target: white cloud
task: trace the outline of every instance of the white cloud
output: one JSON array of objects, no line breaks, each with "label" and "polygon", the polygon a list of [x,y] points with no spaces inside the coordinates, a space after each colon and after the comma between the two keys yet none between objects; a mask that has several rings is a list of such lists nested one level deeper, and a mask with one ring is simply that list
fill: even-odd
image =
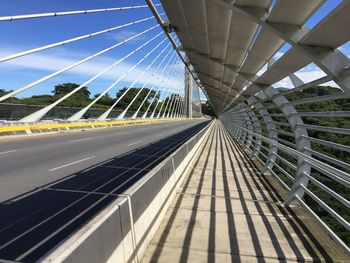
[{"label": "white cloud", "polygon": [[[28,71],[35,70],[49,74],[68,66],[78,61],[83,57],[88,56],[84,54],[78,54],[65,50],[58,50],[54,55],[34,54],[5,62],[1,64],[0,71],[5,72],[11,70],[21,73],[18,74],[27,74]],[[142,85],[151,77],[151,81],[148,83],[154,84],[157,86],[161,86],[165,83],[173,89],[178,88],[179,84],[178,80],[174,76],[170,77],[165,75],[166,71],[161,75],[162,67],[159,68],[156,74],[153,74],[155,67],[151,68],[140,78],[144,71],[149,64],[141,64],[130,72],[122,81],[130,83],[139,78],[137,85]],[[105,57],[101,57],[82,64],[68,71],[69,74],[75,74],[81,77],[86,77],[86,80],[94,76],[117,61],[119,58],[113,59]],[[135,64],[128,62],[122,62],[116,66],[116,67],[102,75],[99,79],[106,80],[115,81],[131,68]],[[0,51],[0,57],[1,57],[18,52],[18,51],[7,49]],[[170,72],[175,71],[180,65],[172,65]],[[158,66],[156,62],[154,66]]]},{"label": "white cloud", "polygon": [[[307,83],[323,77],[327,75],[315,65],[312,63],[303,68],[296,72],[295,75],[299,78],[305,83]],[[275,87],[294,88],[293,84],[292,83],[289,78],[289,77],[286,78],[281,80],[273,85]]]},{"label": "white cloud", "polygon": [[[140,32],[133,31],[131,30],[123,30],[115,33],[111,33],[107,35],[108,38],[119,42],[119,41],[123,41],[140,33]],[[133,42],[137,42],[146,40],[148,38],[144,35],[145,34],[141,35],[132,40]]]}]

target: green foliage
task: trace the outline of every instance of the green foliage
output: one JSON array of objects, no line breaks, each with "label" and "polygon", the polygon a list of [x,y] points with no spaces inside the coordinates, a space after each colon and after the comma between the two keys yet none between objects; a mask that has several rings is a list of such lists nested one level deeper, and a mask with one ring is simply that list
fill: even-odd
[{"label": "green foliage", "polygon": [[[17,98],[10,98],[5,101],[8,103],[22,104],[31,105],[48,105],[56,101],[60,98],[77,88],[80,84],[70,83],[63,83],[65,84],[56,85],[52,91],[53,95],[35,95],[31,97],[19,99]],[[70,107],[85,107],[101,94],[97,94],[92,98],[90,98],[90,92],[87,87],[83,87],[71,96],[62,102],[59,106]],[[156,99],[151,108],[152,111],[160,96],[153,90],[151,93],[149,88],[144,88],[138,96],[130,108],[130,111],[137,110],[143,101],[146,95],[150,92],[148,97],[141,109],[142,112],[147,109],[150,103],[156,95]],[[117,92],[117,98],[113,98],[108,94],[106,94],[95,103],[93,107],[94,108],[106,109],[110,107],[114,104],[116,100],[122,96],[128,88],[126,87]],[[125,109],[132,100],[140,90],[140,88],[131,88],[125,96],[121,100],[116,107],[120,109]],[[0,97],[10,92],[0,88]]]},{"label": "green foliage", "polygon": [[[63,83],[65,84],[60,84],[55,86],[53,91],[52,91],[55,96],[62,96],[67,94],[80,86],[80,85],[73,83]],[[72,97],[78,97],[81,99],[85,99],[85,100],[90,98],[90,92],[89,92],[87,87],[82,87],[82,88],[78,90],[75,94],[72,95]]]},{"label": "green foliage", "polygon": [[217,116],[214,111],[212,107],[208,101],[206,103],[201,105],[201,109],[203,114],[210,116],[215,117]]},{"label": "green foliage", "polygon": [[4,89],[0,89],[0,97],[5,95],[11,92],[12,91],[7,91]]},{"label": "green foliage", "polygon": [[[60,105],[62,106],[71,107],[83,107],[87,105],[91,101],[90,98],[90,92],[89,92],[87,87],[83,87],[61,103]],[[63,96],[69,93],[78,87],[79,87],[79,85],[74,83],[63,83],[65,84],[56,85],[54,88],[53,93],[54,101]]]},{"label": "green foliage", "polygon": [[[101,97],[98,101],[98,104],[102,105],[111,106],[112,106],[115,101],[113,98],[111,98],[109,94],[105,94],[105,95]],[[94,97],[94,99],[95,99],[100,96],[100,94],[96,94]]]},{"label": "green foliage", "polygon": [[[126,94],[125,93],[128,88],[124,86],[124,88],[118,91],[116,95],[117,99],[119,99],[124,93],[125,95],[123,97],[118,104],[118,108],[125,109],[138,93],[140,93],[136,99],[130,108],[131,111],[136,111],[143,101],[144,99],[150,91],[150,89],[146,88],[144,89],[140,92],[140,89],[141,88],[131,88]],[[148,107],[151,101],[152,101],[156,94],[156,93],[153,89],[149,95],[147,99],[143,105],[141,109],[141,111],[145,111]],[[159,97],[158,93],[154,103],[154,107]]]}]

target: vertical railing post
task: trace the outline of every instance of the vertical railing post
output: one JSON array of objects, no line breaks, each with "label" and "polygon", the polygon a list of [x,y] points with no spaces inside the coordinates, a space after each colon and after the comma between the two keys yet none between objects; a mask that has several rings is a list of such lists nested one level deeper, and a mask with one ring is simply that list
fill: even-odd
[{"label": "vertical railing post", "polygon": [[[257,101],[257,99],[253,97],[251,99],[251,103],[254,103],[255,106],[261,117],[262,117],[267,129],[268,137],[272,140],[276,142],[278,142],[278,134],[276,129],[275,124],[267,109],[263,106],[261,102]],[[276,158],[278,151],[278,147],[272,144],[270,144],[267,159],[264,166],[264,171],[268,169],[272,169],[276,160]],[[263,100],[267,96],[263,93],[259,93]]]},{"label": "vertical railing post", "polygon": [[[247,104],[250,110],[249,109],[248,113],[250,116],[251,117],[255,132],[258,134],[262,134],[261,124],[254,111],[255,107],[253,104],[254,103],[254,99],[252,97],[247,100]],[[258,157],[259,154],[261,149],[262,144],[262,140],[260,137],[256,137],[255,140],[255,145],[252,151],[252,156]]]},{"label": "vertical railing post", "polygon": [[[288,121],[293,132],[295,141],[296,149],[302,153],[306,155],[311,157],[311,153],[307,150],[312,148],[310,142],[308,139],[308,133],[306,128],[304,127],[302,118],[296,115],[297,112],[294,106],[290,103],[288,99],[283,96],[276,96],[280,92],[272,87],[268,88],[263,91],[268,97],[272,98],[273,103],[280,109]],[[309,180],[308,175],[310,175],[311,169],[310,164],[306,162],[304,158],[298,157],[297,162],[297,169],[294,182],[290,192],[285,202],[287,205],[295,202],[295,197],[302,198],[304,194],[305,190],[300,185],[307,187]]]}]

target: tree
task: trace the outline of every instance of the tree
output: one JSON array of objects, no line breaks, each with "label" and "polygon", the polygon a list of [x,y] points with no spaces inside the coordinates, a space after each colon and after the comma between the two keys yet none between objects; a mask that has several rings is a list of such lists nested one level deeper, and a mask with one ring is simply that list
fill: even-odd
[{"label": "tree", "polygon": [[[6,103],[21,103],[18,101],[20,100],[15,97],[11,97],[5,100]],[[13,91],[11,90],[6,91],[5,89],[4,89],[0,89],[0,97],[1,97],[11,92]]]},{"label": "tree", "polygon": [[[54,94],[54,96],[62,96],[67,94],[73,90],[80,86],[80,85],[73,83],[63,83],[65,84],[60,84],[55,86],[53,91],[52,91]],[[90,98],[90,93],[87,87],[83,87],[73,95],[70,97],[74,97],[73,96],[80,98],[78,99],[89,100]]]},{"label": "tree", "polygon": [[[115,100],[111,98],[109,94],[108,93],[106,94],[99,99],[96,103],[100,105],[112,106],[115,101]],[[100,94],[96,94],[95,96],[94,94],[94,99],[95,99],[100,96]]]},{"label": "tree", "polygon": [[208,101],[203,104],[201,106],[202,113],[209,116],[215,117],[216,115],[212,107]]},{"label": "tree", "polygon": [[10,92],[12,91],[7,91],[4,89],[0,89],[0,97],[5,95],[9,93]]},{"label": "tree", "polygon": [[[87,87],[82,87],[82,88],[65,100],[60,104],[61,106],[72,107],[86,107],[91,100],[90,97],[90,93]],[[80,85],[73,83],[66,83],[58,85],[55,86],[53,91],[54,95],[53,97],[57,100],[57,98],[61,97],[67,94],[75,89],[80,86]]]},{"label": "tree", "polygon": [[[140,90],[140,88],[131,88],[120,101],[117,106],[118,108],[125,109],[135,97]],[[143,101],[144,99],[150,91],[150,89],[146,88],[144,88],[138,96],[130,108],[131,111],[136,111],[139,107]],[[145,102],[142,107],[141,110],[142,111],[146,110],[150,103],[153,99],[156,94],[156,93],[153,89]],[[128,88],[124,87],[118,91],[116,95],[117,99],[118,99],[125,93]],[[159,96],[158,93],[154,104],[155,105],[157,101],[158,98],[159,100]]]}]

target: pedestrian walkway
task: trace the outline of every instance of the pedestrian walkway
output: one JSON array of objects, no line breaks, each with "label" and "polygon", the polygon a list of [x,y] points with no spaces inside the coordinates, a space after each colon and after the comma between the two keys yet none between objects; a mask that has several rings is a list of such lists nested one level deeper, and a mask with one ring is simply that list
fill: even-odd
[{"label": "pedestrian walkway", "polygon": [[142,262],[274,262],[295,262],[299,261],[332,262],[350,262],[349,258],[325,232],[308,212],[303,208],[296,206],[287,208],[283,206],[282,201],[285,196],[286,192],[272,175],[261,175],[258,164],[248,159],[246,154],[236,142],[234,142],[220,121],[216,121],[203,148],[200,157],[196,162],[193,169],[185,180],[181,191],[177,195],[167,213],[161,225],[144,255]]}]

